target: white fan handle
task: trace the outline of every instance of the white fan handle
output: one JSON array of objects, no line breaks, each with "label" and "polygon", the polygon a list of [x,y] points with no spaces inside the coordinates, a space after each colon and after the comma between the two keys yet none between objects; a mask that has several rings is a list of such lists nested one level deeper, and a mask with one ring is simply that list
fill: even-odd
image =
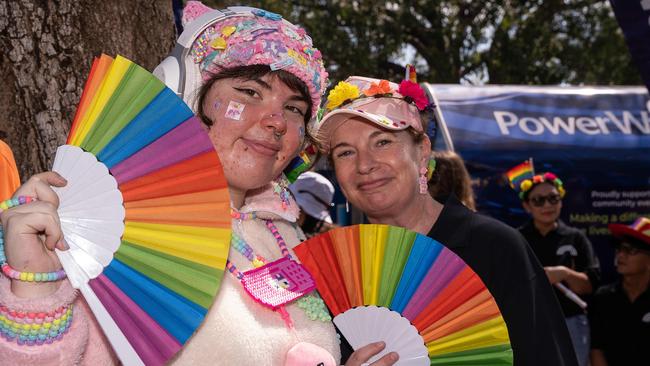
[{"label": "white fan handle", "polygon": [[567,297],[567,298],[571,300],[584,310],[588,307],[587,303],[581,299],[578,295],[562,284],[562,283],[559,282],[554,285]]},{"label": "white fan handle", "polygon": [[86,301],[92,310],[96,318],[121,362],[125,365],[129,366],[133,365],[144,366],[144,363],[133,348],[101,302],[88,284],[89,279],[78,267],[68,251],[55,250],[73,286],[81,291]]}]

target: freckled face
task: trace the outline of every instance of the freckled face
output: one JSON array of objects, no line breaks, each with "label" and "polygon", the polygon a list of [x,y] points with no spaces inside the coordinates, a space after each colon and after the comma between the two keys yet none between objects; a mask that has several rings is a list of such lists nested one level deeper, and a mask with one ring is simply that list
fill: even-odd
[{"label": "freckled face", "polygon": [[[263,186],[279,175],[297,153],[302,143],[299,129],[304,129],[304,117],[309,105],[298,92],[292,90],[277,77],[268,74],[256,80],[226,79],[216,81],[209,91],[203,105],[205,114],[213,123],[209,130],[209,135],[222,163],[230,189],[243,192]],[[227,108],[237,103],[244,106],[238,115],[239,119],[233,119],[233,111]]]},{"label": "freckled face", "polygon": [[418,199],[418,184],[419,170],[426,166],[431,146],[424,143],[417,145],[408,131],[388,131],[376,125],[357,118],[353,118],[344,123],[333,132],[331,139],[331,157],[334,164],[337,179],[347,199],[369,216],[373,217],[393,215],[409,208],[413,201]]}]

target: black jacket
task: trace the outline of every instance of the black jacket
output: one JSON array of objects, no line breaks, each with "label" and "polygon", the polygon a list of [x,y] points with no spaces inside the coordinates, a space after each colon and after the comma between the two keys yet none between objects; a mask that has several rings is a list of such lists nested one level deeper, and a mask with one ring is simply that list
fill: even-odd
[{"label": "black jacket", "polygon": [[428,236],[438,241],[459,255],[481,278],[497,303],[507,326],[514,357],[514,365],[529,366],[551,366],[578,365],[566,324],[561,310],[552,288],[540,264],[526,241],[518,231],[494,219],[473,212],[466,208],[454,197],[450,197],[446,202],[440,216]]}]

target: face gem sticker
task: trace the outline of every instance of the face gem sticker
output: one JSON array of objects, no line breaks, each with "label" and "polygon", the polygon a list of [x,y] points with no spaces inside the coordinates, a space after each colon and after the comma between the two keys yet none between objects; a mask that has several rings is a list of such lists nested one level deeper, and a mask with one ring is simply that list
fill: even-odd
[{"label": "face gem sticker", "polygon": [[227,108],[225,115],[225,117],[231,119],[236,120],[240,120],[245,107],[245,104],[233,101],[230,101]]}]

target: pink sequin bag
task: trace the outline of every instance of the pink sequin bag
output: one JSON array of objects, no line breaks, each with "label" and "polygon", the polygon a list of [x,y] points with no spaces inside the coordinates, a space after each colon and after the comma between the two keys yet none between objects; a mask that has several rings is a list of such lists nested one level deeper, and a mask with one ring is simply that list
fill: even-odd
[{"label": "pink sequin bag", "polygon": [[259,303],[274,310],[281,306],[299,298],[311,292],[315,289],[315,284],[309,272],[299,263],[285,257],[268,263],[260,267],[244,272],[241,280],[245,290]]}]

